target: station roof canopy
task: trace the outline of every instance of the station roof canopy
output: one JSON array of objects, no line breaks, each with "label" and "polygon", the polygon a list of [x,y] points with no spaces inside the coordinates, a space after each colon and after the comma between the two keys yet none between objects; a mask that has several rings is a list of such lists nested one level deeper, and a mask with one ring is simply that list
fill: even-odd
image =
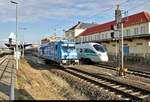
[{"label": "station roof canopy", "polygon": [[9,38],[16,39],[15,34],[12,32],[11,32],[8,38],[9,40]]}]

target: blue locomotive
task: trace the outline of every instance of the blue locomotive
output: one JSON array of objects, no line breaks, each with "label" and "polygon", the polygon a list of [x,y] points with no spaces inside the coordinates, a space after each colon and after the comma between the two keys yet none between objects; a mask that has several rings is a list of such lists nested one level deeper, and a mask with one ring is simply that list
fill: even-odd
[{"label": "blue locomotive", "polygon": [[41,47],[39,49],[39,56],[42,58],[44,58],[46,63],[56,63],[60,65],[66,65],[75,64],[79,64],[79,62],[77,54],[77,50],[75,48],[75,42],[69,41],[53,41],[55,42],[51,42],[44,44],[46,45],[41,45]]}]

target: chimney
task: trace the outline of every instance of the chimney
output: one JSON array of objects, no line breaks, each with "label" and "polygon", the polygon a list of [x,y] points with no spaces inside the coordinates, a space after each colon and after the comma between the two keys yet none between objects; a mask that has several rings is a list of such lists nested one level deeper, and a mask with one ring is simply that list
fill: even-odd
[{"label": "chimney", "polygon": [[92,24],[99,24],[96,22],[92,22]]}]

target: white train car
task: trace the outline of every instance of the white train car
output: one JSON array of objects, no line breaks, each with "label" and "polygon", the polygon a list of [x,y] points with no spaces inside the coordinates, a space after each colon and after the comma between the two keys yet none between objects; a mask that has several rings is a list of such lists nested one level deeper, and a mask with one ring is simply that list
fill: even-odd
[{"label": "white train car", "polygon": [[102,62],[107,62],[108,61],[108,57],[106,49],[101,45],[97,43],[85,43],[83,44],[77,44],[76,47],[78,54],[78,58],[83,61],[88,63],[89,62],[97,62],[95,63]]}]

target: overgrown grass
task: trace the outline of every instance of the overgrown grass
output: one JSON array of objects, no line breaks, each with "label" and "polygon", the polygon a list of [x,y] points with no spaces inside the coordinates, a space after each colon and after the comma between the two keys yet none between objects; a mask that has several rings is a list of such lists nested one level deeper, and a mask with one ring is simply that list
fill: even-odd
[{"label": "overgrown grass", "polygon": [[[19,63],[20,67],[18,71],[17,69],[17,81],[19,89],[18,92],[17,99],[20,100],[27,100],[40,99],[44,100],[43,99],[49,100],[47,99],[54,100],[89,100],[87,99],[89,98],[82,94],[82,96],[80,91],[73,88],[68,84],[65,80],[51,72],[47,65],[42,64],[38,64],[31,60],[30,58],[30,61],[23,60],[21,59]],[[51,68],[53,67],[52,65]],[[33,97],[34,95],[34,99]]]}]

